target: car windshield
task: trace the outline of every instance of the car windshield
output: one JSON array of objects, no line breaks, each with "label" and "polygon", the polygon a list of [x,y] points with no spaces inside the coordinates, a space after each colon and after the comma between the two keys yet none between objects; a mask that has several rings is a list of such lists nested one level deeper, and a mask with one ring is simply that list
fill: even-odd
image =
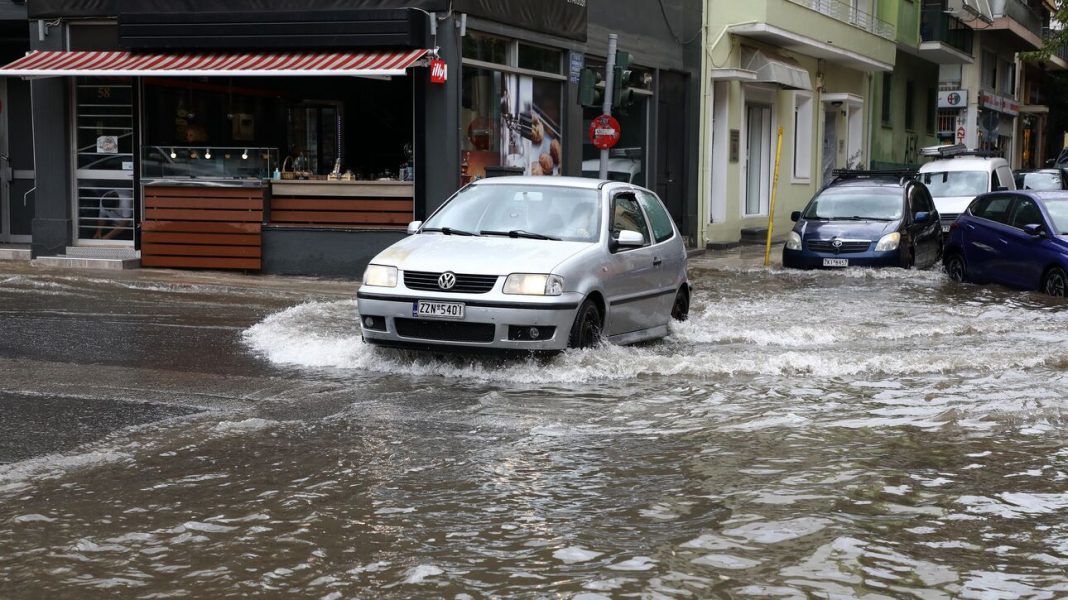
[{"label": "car windshield", "polygon": [[1051,218],[1053,226],[1057,235],[1068,235],[1068,199],[1064,200],[1046,201],[1044,204]]},{"label": "car windshield", "polygon": [[1062,190],[1061,174],[1057,173],[1033,172],[1022,174],[1020,189],[1041,190],[1049,191],[1050,190]]},{"label": "car windshield", "polygon": [[601,210],[599,190],[558,186],[495,184],[475,184],[461,190],[423,225],[423,231],[463,232],[485,235],[510,235],[514,237],[548,238],[554,240],[593,242],[599,239]]},{"label": "car windshield", "polygon": [[928,188],[933,197],[975,196],[988,191],[989,175],[986,171],[949,171],[945,172],[928,172],[920,174],[921,180]]},{"label": "car windshield", "polygon": [[896,187],[866,187],[844,186],[825,189],[810,203],[803,216],[807,219],[832,220],[896,220],[901,218],[903,211],[903,191]]}]

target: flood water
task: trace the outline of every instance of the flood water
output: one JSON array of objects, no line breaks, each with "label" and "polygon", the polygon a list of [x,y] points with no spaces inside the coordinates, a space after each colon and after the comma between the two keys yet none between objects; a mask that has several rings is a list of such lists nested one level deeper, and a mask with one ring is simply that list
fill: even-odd
[{"label": "flood water", "polygon": [[232,350],[270,376],[306,382],[302,398],[199,413],[126,429],[71,452],[0,466],[0,597],[220,598],[225,597],[403,598],[560,597],[581,599],[634,597],[901,598],[1063,598],[1068,589],[1068,303],[1031,293],[950,283],[941,273],[851,270],[829,273],[712,269],[696,260],[691,274],[697,287],[691,318],[663,341],[638,347],[606,347],[531,360],[447,357],[374,349],[362,344],[353,300],[307,302],[276,311],[249,328],[234,329]]}]

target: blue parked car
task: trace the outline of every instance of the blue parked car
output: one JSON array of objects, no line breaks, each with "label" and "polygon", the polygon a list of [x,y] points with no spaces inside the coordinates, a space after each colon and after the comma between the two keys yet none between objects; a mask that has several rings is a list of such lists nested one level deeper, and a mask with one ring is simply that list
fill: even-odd
[{"label": "blue parked car", "polygon": [[947,274],[955,281],[992,282],[1024,289],[1037,289],[1054,296],[1065,296],[1068,277],[1068,192],[1047,192],[1017,191],[986,193],[978,196],[951,227],[945,253],[944,263]]},{"label": "blue parked car", "polygon": [[837,268],[855,266],[878,267],[890,266],[926,268],[940,262],[942,250],[942,233],[938,214],[930,194],[924,185],[901,172],[848,171],[835,173],[839,176],[811,199],[805,209],[792,214],[794,225],[783,251],[783,266],[791,268]]}]

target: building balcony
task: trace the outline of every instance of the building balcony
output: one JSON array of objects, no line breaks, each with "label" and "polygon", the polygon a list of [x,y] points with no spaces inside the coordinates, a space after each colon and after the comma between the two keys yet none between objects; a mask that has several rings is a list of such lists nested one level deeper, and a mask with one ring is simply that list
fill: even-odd
[{"label": "building balcony", "polygon": [[969,64],[973,62],[973,48],[974,32],[962,20],[943,11],[939,3],[923,5],[921,16],[919,54],[926,59],[939,64]]},{"label": "building balcony", "polygon": [[837,20],[851,25],[889,40],[894,40],[896,36],[896,30],[895,26],[854,5],[854,3],[841,0],[789,0]]},{"label": "building balcony", "polygon": [[850,3],[837,0],[747,0],[743,2],[722,3],[724,7],[714,13],[714,20],[727,24],[729,33],[861,71],[892,71],[896,55],[895,31],[893,26],[853,7]]},{"label": "building balcony", "polygon": [[[1068,45],[1064,44],[1054,49],[1051,54],[1047,65],[1053,70],[1059,70],[1061,71],[1068,70]],[[1049,40],[1053,36],[1053,32],[1048,28],[1043,28],[1043,41]]]},{"label": "building balcony", "polygon": [[1043,44],[1043,28],[1046,24],[1042,14],[1021,0],[991,0],[991,6],[993,14],[993,22],[989,29],[996,33],[1001,32],[1006,40],[1021,50],[1031,50],[1041,48]]}]

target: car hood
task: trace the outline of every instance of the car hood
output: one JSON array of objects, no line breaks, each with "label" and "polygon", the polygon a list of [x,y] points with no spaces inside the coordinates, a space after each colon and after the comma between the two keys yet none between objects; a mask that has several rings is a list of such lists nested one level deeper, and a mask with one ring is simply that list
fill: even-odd
[{"label": "car hood", "polygon": [[965,211],[975,196],[964,196],[960,197],[937,197],[933,198],[936,209],[941,214],[959,214]]},{"label": "car hood", "polygon": [[900,221],[813,221],[805,220],[800,222],[795,230],[805,239],[865,239],[878,240],[881,236],[898,229]]},{"label": "car hood", "polygon": [[498,236],[488,237],[477,237],[425,233],[410,236],[394,244],[376,256],[371,263],[395,266],[402,270],[439,272],[450,271],[458,273],[488,275],[506,275],[512,273],[550,273],[560,263],[593,244],[586,242],[570,242],[546,240],[516,239]]}]

